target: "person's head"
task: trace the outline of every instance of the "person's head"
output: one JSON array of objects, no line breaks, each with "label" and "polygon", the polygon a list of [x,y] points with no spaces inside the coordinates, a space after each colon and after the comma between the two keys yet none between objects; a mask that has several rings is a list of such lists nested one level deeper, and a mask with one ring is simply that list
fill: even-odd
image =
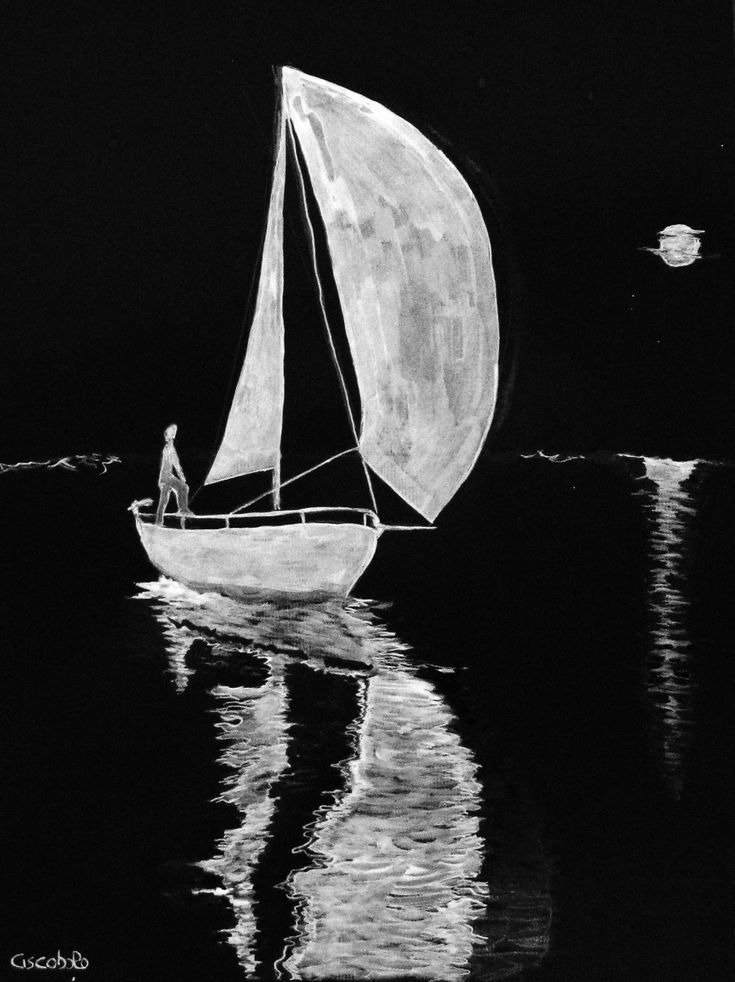
[{"label": "person's head", "polygon": [[177,424],[172,424],[168,426],[164,432],[164,436],[167,443],[173,441],[176,436],[177,432]]}]

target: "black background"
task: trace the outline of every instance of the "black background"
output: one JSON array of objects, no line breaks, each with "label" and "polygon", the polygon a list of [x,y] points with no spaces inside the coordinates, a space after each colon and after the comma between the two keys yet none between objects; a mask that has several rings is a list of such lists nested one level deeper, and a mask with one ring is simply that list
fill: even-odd
[{"label": "black background", "polygon": [[[56,3],[4,5],[7,87],[4,115],[7,288],[2,292],[4,457],[89,451],[157,452],[162,426],[178,421],[183,455],[209,457],[222,421],[260,245],[270,177],[275,65],[286,63],[374,98],[417,125],[449,153],[480,199],[493,242],[503,330],[503,386],[490,449],[613,450],[682,456],[720,456],[730,452],[735,418],[732,267],[733,161],[732,122],[732,9],[726,2],[489,2],[481,4],[219,2],[210,4]],[[637,247],[656,245],[656,231],[676,221],[706,230],[703,252],[717,257],[675,270]],[[317,317],[312,295],[298,295],[304,321]],[[314,418],[310,432],[318,442],[321,422]]]},{"label": "black background", "polygon": [[[162,633],[144,605],[128,601],[137,581],[154,578],[124,508],[153,489],[162,428],[176,419],[179,451],[193,484],[202,475],[226,406],[260,245],[270,177],[274,65],[286,63],[374,98],[414,123],[448,153],[477,194],[493,241],[502,329],[501,398],[484,458],[431,533],[386,537],[356,593],[394,602],[384,615],[390,629],[422,658],[458,669],[442,690],[481,769],[490,887],[500,861],[522,874],[525,838],[542,845],[551,885],[553,952],[536,977],[552,980],[724,980],[732,977],[733,679],[732,583],[735,549],[731,470],[713,467],[697,486],[686,582],[693,649],[681,699],[688,707],[681,797],[668,784],[648,655],[650,531],[634,477],[643,465],[609,458],[560,465],[517,460],[518,451],[613,452],[731,459],[734,428],[732,10],[728,2],[488,3],[5,4],[5,189],[1,460],[9,461],[94,451],[118,453],[124,460],[105,475],[34,471],[3,474],[2,692],[6,705],[11,903],[7,953],[80,949],[92,959],[89,981],[146,982],[241,978],[232,953],[215,934],[233,920],[225,906],[205,908],[187,898],[189,864],[213,853],[216,837],[237,820],[210,803],[220,789],[215,732],[201,682],[180,700],[166,675]],[[287,239],[290,380],[284,449],[312,460],[343,445],[314,303],[295,240]],[[278,840],[292,846],[335,778],[328,761],[316,760],[297,806],[288,798],[278,818]],[[674,221],[705,229],[703,261],[675,270],[638,247],[656,245],[656,231]],[[305,755],[350,713],[329,703],[328,683],[313,679],[299,690]],[[261,954],[273,956],[290,924],[276,888],[286,856],[272,853],[262,871]]]}]

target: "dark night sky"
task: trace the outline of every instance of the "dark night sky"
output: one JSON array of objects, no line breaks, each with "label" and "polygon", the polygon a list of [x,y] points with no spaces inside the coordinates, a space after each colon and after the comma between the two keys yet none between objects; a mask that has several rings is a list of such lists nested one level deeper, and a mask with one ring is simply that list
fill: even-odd
[{"label": "dark night sky", "polygon": [[[286,63],[374,98],[419,126],[461,168],[481,203],[493,241],[503,329],[503,384],[491,449],[614,450],[683,456],[732,456],[735,428],[733,260],[732,10],[730,4],[680,0],[599,4],[519,0],[476,3],[291,3],[224,0],[191,4],[81,2],[4,5],[6,57],[4,234],[9,280],[2,297],[4,429],[0,459],[90,451],[157,451],[163,426],[177,419],[183,455],[210,452],[226,398],[261,237],[270,173],[274,65]],[[705,251],[721,257],[674,270],[636,247],[656,244],[656,230],[675,221],[706,229]]]}]

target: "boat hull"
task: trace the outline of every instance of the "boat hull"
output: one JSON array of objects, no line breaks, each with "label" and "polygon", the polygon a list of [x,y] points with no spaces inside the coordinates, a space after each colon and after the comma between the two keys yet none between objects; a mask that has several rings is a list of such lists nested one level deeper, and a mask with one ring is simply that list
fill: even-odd
[{"label": "boat hull", "polygon": [[238,598],[261,596],[326,597],[347,595],[370,563],[375,551],[380,530],[362,524],[315,522],[243,528],[195,529],[175,529],[136,519],[137,530],[150,561],[162,573],[198,591],[212,591]]}]

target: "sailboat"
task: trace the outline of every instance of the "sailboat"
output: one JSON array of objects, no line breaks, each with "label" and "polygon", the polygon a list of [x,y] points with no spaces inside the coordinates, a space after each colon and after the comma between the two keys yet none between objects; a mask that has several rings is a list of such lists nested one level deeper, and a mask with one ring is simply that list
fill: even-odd
[{"label": "sailboat", "polygon": [[[273,175],[257,293],[246,353],[221,442],[205,481],[209,485],[261,471],[273,472],[272,489],[230,513],[203,515],[171,514],[160,525],[140,501],[131,505],[140,539],[155,568],[192,588],[234,596],[273,595],[318,597],[347,595],[368,566],[383,531],[432,527],[385,525],[378,515],[371,474],[375,474],[430,524],[470,474],[491,424],[497,391],[498,318],[490,242],[478,203],[462,176],[446,156],[412,125],[375,101],[287,66],[279,71]],[[351,452],[360,457],[371,504],[369,508],[321,507],[282,510],[280,489],[315,468],[282,482],[281,443],[284,396],[284,192],[288,165],[299,189],[319,303],[352,434],[352,446],[316,466],[321,467]],[[361,404],[359,420],[353,412],[319,277],[315,237],[307,196],[307,180],[323,226]],[[272,496],[271,511],[246,510],[266,496]]]}]

